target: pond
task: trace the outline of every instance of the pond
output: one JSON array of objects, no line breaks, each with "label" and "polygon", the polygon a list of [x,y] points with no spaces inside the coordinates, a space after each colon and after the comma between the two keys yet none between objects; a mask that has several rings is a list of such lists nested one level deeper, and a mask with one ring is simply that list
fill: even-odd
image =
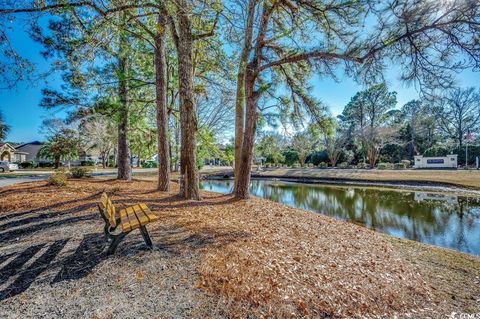
[{"label": "pond", "polygon": [[[252,180],[251,193],[256,196],[273,200],[294,207],[312,211],[336,218],[353,222],[390,235],[453,249],[472,254],[480,255],[480,197],[466,197],[450,194],[410,191],[403,191],[377,188],[314,184],[307,184],[266,180]],[[202,189],[221,193],[231,193],[233,188],[233,180],[204,180],[201,184]]]}]

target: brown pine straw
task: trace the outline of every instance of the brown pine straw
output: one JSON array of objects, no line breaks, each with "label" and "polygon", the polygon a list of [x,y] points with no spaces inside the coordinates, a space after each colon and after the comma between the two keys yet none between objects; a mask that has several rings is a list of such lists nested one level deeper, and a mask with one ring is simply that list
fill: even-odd
[{"label": "brown pine straw", "polygon": [[[429,258],[424,251],[445,251],[456,256],[466,255],[411,242],[407,247],[390,237],[347,222],[289,207],[268,200],[253,198],[247,201],[236,201],[232,197],[202,191],[203,202],[184,201],[176,196],[179,187],[174,182],[170,193],[156,192],[154,182],[138,180],[130,183],[114,181],[77,180],[60,189],[39,182],[0,188],[0,211],[4,213],[39,209],[52,211],[80,205],[76,199],[82,199],[82,204],[90,204],[84,211],[95,211],[96,196],[105,190],[113,196],[114,203],[122,206],[144,201],[160,218],[160,222],[150,226],[152,232],[166,224],[178,225],[206,243],[201,249],[198,262],[197,288],[216,298],[219,302],[210,309],[213,317],[296,318],[319,318],[434,317],[442,317],[454,310],[475,310],[480,294],[468,281],[463,284],[465,300],[449,300],[446,295],[455,293],[447,280],[437,280],[431,260],[424,262],[421,258]],[[469,270],[440,268],[444,275],[463,279],[480,277],[480,258],[468,256]]]}]

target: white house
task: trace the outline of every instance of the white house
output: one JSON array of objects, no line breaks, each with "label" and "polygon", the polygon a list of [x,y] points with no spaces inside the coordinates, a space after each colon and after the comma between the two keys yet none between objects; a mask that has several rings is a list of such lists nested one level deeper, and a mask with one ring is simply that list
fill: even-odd
[{"label": "white house", "polygon": [[448,155],[445,157],[424,157],[421,155],[419,156],[414,156],[414,168],[457,168],[458,164],[457,163],[457,159],[458,155]]}]

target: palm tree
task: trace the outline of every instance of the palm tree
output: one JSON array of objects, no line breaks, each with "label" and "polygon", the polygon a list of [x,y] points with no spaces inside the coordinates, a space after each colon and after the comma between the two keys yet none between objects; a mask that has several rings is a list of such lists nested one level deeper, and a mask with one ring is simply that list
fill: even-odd
[{"label": "palm tree", "polygon": [[60,161],[64,159],[71,159],[78,156],[79,144],[79,140],[74,131],[68,129],[64,129],[51,137],[38,152],[37,156],[52,159],[54,160],[55,169],[60,166]]}]

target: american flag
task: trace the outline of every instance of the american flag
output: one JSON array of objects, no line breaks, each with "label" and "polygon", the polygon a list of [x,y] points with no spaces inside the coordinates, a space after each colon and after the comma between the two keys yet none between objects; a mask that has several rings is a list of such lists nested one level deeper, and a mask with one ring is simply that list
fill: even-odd
[{"label": "american flag", "polygon": [[469,141],[473,140],[473,136],[471,132],[469,131],[468,131],[466,136],[466,140]]}]

